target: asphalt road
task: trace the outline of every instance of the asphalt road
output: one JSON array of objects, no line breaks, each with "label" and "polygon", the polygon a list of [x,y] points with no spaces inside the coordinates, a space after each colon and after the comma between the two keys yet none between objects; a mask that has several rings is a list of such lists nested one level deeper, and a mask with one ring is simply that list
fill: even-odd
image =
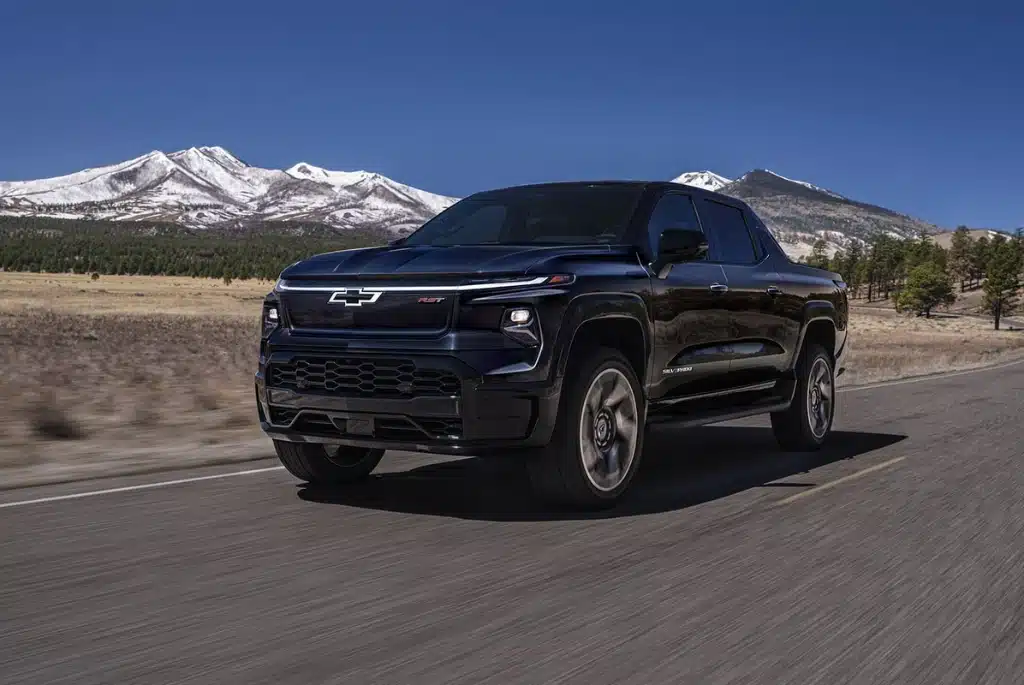
[{"label": "asphalt road", "polygon": [[618,510],[593,518],[540,510],[527,498],[522,474],[514,464],[390,454],[371,484],[330,495],[306,490],[279,469],[149,487],[155,482],[230,474],[223,469],[0,493],[0,683],[235,683],[256,684],[611,683],[917,684],[1024,683],[1024,363],[994,370],[843,393],[832,447],[814,458],[776,452],[764,420],[653,434],[632,498]]}]

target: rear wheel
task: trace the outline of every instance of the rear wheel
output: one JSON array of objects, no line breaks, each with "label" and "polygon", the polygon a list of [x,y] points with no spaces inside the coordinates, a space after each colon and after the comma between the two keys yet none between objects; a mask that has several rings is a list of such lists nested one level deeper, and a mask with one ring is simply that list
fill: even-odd
[{"label": "rear wheel", "polygon": [[819,449],[831,431],[835,410],[835,379],[832,356],[819,344],[808,344],[797,366],[797,385],[791,406],[785,411],[771,414],[771,422],[774,434],[780,446],[787,451],[813,451]]},{"label": "rear wheel", "polygon": [[314,485],[336,485],[364,480],[378,465],[384,454],[384,450],[319,444],[315,443],[297,443],[275,440],[274,444],[278,457],[288,472],[297,478]]},{"label": "rear wheel", "polygon": [[621,498],[637,470],[643,445],[645,416],[641,387],[632,367],[619,351],[600,347],[567,372],[557,423],[550,444],[534,452],[528,459],[530,481],[536,495],[547,502],[587,509],[598,509],[612,506]]}]

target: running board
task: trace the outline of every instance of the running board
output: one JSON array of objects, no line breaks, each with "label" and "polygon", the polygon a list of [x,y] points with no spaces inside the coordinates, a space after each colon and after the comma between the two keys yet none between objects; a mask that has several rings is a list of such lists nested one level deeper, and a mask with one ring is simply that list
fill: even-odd
[{"label": "running board", "polygon": [[789,408],[795,396],[796,380],[783,379],[710,392],[654,403],[648,409],[648,424],[669,424],[683,426],[697,426],[781,411]]},{"label": "running board", "polygon": [[774,397],[769,401],[733,408],[726,408],[703,412],[695,412],[691,414],[661,414],[649,416],[648,423],[654,425],[661,425],[666,424],[683,427],[695,427],[715,423],[761,415],[785,410],[790,407],[791,400]]}]

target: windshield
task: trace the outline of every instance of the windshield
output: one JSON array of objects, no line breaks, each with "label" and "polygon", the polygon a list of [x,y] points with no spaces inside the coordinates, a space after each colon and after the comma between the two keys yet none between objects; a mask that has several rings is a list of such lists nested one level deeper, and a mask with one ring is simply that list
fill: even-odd
[{"label": "windshield", "polygon": [[642,188],[632,186],[580,185],[568,187],[536,188],[516,188],[475,194],[456,203],[429,221],[402,241],[403,245],[443,246],[493,244],[603,244],[624,242],[627,229]]}]

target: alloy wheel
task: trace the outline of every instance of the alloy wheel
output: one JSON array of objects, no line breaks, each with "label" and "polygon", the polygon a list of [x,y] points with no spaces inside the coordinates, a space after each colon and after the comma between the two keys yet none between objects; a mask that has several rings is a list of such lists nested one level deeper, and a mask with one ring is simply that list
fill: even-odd
[{"label": "alloy wheel", "polygon": [[806,406],[810,429],[814,437],[819,440],[824,437],[830,425],[833,403],[833,383],[829,366],[825,359],[818,357],[813,363],[808,377]]},{"label": "alloy wheel", "polygon": [[592,382],[586,394],[580,420],[579,435],[580,450],[587,478],[594,487],[605,492],[612,491],[622,483],[628,473],[633,460],[637,441],[637,402],[633,388],[624,373],[616,368],[608,368],[599,373]]}]

